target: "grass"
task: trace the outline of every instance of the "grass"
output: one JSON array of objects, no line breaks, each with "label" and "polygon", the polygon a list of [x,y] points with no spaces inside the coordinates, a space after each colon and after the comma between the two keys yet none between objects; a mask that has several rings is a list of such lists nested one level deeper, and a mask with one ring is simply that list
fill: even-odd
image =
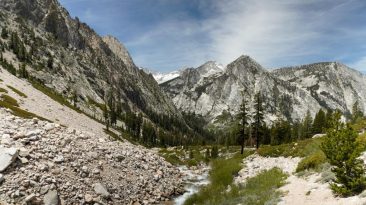
[{"label": "grass", "polygon": [[196,194],[195,194],[185,202],[185,205],[231,205],[242,204],[253,205],[276,204],[281,194],[277,189],[285,184],[285,179],[288,177],[280,169],[276,168],[263,172],[252,178],[248,179],[245,185],[238,185],[233,184],[233,178],[241,168],[241,163],[244,158],[253,152],[246,152],[244,155],[236,154],[231,158],[227,159],[221,158],[212,161],[212,169],[210,173],[210,184],[204,187]]},{"label": "grass", "polygon": [[1,97],[2,101],[9,104],[13,106],[19,107],[19,105],[16,99],[15,99],[8,95],[4,94],[2,94]]},{"label": "grass", "polygon": [[366,120],[365,118],[363,119],[359,119],[354,123],[350,126],[357,131],[359,131],[363,129],[366,129]]},{"label": "grass", "polygon": [[[193,166],[197,166],[199,164],[203,162],[207,162],[205,158],[204,154],[200,153],[206,148],[204,147],[195,146],[188,149],[187,149],[175,147],[176,148],[166,149],[167,148],[160,149],[159,154],[163,157],[169,162],[174,165],[185,165],[189,167]],[[193,153],[192,158],[186,158],[190,151]]]},{"label": "grass", "polygon": [[4,93],[8,93],[8,91],[6,89],[2,88],[0,88],[0,92]]},{"label": "grass", "polygon": [[320,144],[322,143],[323,139],[324,138],[316,138],[314,139],[308,139],[290,143],[286,144],[276,145],[274,146],[266,145],[259,148],[258,153],[259,155],[267,157],[277,157],[281,156],[288,157],[305,157],[319,150],[320,148]]},{"label": "grass", "polygon": [[89,104],[94,106],[98,108],[103,111],[104,109],[105,104],[101,103],[98,103],[89,97],[88,98],[88,102]]},{"label": "grass", "polygon": [[13,87],[9,85],[6,86],[12,90],[12,91],[16,93],[20,96],[24,98],[27,98],[27,95]]},{"label": "grass", "polygon": [[297,167],[296,172],[298,172],[313,169],[311,170],[315,170],[317,169],[323,164],[327,161],[325,154],[320,150],[316,152],[315,152],[304,158],[300,161]]},{"label": "grass", "polygon": [[13,114],[19,117],[25,118],[29,119],[36,118],[47,121],[51,122],[51,121],[45,118],[39,116],[35,114],[22,109],[16,106],[10,102],[9,103],[9,98],[7,101],[3,100],[0,100],[0,107],[2,107],[7,108],[11,110]]},{"label": "grass", "polygon": [[103,128],[104,133],[108,134],[109,136],[118,141],[124,142],[123,141],[123,139],[117,134],[110,130],[104,129]]},{"label": "grass", "polygon": [[227,195],[224,193],[228,186],[232,185],[234,176],[240,171],[242,159],[253,153],[251,152],[246,152],[244,155],[236,154],[231,158],[228,159],[220,158],[213,160],[211,165],[212,169],[211,169],[209,178],[210,180],[210,184],[202,188],[199,192],[195,194],[185,202],[185,205],[202,204],[222,204],[221,202],[228,200]]},{"label": "grass", "polygon": [[81,113],[81,111],[75,107],[61,95],[57,93],[51,89],[35,81],[31,81],[32,86],[36,89],[40,91],[55,101],[61,104],[62,105],[66,106],[80,113]]}]

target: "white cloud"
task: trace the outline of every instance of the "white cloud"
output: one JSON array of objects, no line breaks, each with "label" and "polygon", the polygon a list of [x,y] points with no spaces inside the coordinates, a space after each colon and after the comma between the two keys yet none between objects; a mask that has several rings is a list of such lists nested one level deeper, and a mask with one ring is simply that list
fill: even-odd
[{"label": "white cloud", "polygon": [[[304,1],[300,0],[284,0],[280,1],[266,0],[230,0],[226,1],[208,1],[210,5],[202,3],[200,9],[207,9],[206,13],[211,13],[209,18],[199,20],[188,17],[184,18],[174,18],[162,21],[159,25],[141,36],[137,36],[132,41],[126,42],[127,47],[137,49],[133,56],[138,64],[145,67],[152,65],[155,70],[161,70],[160,66],[166,69],[177,69],[177,64],[184,66],[196,66],[208,60],[216,60],[224,64],[230,63],[242,54],[250,55],[265,67],[271,67],[281,64],[302,62],[309,56],[321,56],[323,60],[334,50],[333,45],[342,41],[346,42],[354,37],[363,38],[366,30],[359,28],[345,28],[337,26],[346,14],[359,6],[353,1],[329,0],[323,1],[323,7],[319,6],[319,1],[315,0]],[[342,51],[333,55],[329,60],[340,60],[333,56],[343,56]],[[336,32],[338,35],[330,35]]]}]

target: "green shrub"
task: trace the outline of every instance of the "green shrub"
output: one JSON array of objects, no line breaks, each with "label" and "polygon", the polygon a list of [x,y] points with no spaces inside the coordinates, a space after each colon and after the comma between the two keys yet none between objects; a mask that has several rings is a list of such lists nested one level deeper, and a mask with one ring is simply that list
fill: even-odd
[{"label": "green shrub", "polygon": [[358,140],[357,141],[358,135],[349,125],[345,125],[340,122],[340,118],[341,114],[337,113],[332,120],[332,127],[328,129],[326,138],[321,147],[327,158],[330,164],[333,166],[332,170],[336,177],[331,184],[331,188],[335,194],[342,196],[350,196],[358,194],[365,190],[366,186],[366,180],[364,166],[363,161],[359,157],[361,154],[362,150]]},{"label": "green shrub", "polygon": [[19,107],[19,105],[16,99],[15,99],[8,95],[3,94],[2,96],[1,94],[2,101],[3,101],[9,104],[14,106]]},{"label": "green shrub", "polygon": [[298,172],[311,169],[317,169],[319,166],[320,165],[326,162],[326,157],[324,153],[320,150],[302,159],[299,163],[297,167],[296,172]]},{"label": "green shrub", "polygon": [[305,157],[319,150],[321,142],[325,139],[322,138],[318,138],[314,139],[308,139],[290,143],[286,144],[276,145],[275,146],[267,145],[261,146],[258,151],[258,154],[262,156],[269,157],[277,157],[281,156],[288,157]]},{"label": "green shrub", "polygon": [[0,88],[0,92],[7,93],[9,92],[5,89],[3,88],[2,88]]},{"label": "green shrub", "polygon": [[20,96],[24,98],[27,98],[27,95],[13,87],[9,85],[6,86],[12,90],[12,91],[16,93]]}]

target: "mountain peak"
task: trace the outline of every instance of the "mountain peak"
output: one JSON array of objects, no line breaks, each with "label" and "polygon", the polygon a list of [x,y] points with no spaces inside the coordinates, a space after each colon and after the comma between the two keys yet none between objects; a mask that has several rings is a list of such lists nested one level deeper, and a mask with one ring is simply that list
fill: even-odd
[{"label": "mountain peak", "polygon": [[103,40],[114,53],[125,63],[127,67],[134,67],[135,65],[128,51],[124,45],[115,37],[110,35],[107,35],[102,38]]},{"label": "mountain peak", "polygon": [[254,73],[265,72],[265,69],[251,57],[247,55],[241,55],[241,56],[227,66],[228,72],[237,74],[242,72],[245,71],[250,71],[248,72]]},{"label": "mountain peak", "polygon": [[205,77],[215,74],[224,70],[224,66],[220,64],[215,61],[207,61],[207,62],[197,68],[197,70],[200,75],[200,76]]}]

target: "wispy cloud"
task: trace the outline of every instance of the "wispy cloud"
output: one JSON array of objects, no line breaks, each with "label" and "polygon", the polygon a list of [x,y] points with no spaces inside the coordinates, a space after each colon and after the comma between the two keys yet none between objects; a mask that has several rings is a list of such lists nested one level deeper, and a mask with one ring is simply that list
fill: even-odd
[{"label": "wispy cloud", "polygon": [[280,1],[264,0],[209,0],[175,1],[161,0],[152,2],[143,0],[125,1],[122,6],[119,0],[104,0],[106,5],[114,6],[111,8],[103,8],[105,16],[101,17],[100,9],[94,7],[101,5],[96,4],[89,9],[83,9],[83,15],[87,23],[92,22],[99,27],[102,33],[108,32],[120,38],[125,43],[136,63],[141,66],[163,71],[172,70],[188,66],[197,66],[208,60],[216,60],[224,64],[229,63],[242,54],[250,55],[263,65],[268,68],[321,61],[342,61],[358,69],[365,66],[366,46],[363,41],[366,35],[365,11],[366,2],[359,0],[306,0],[284,0]]}]

